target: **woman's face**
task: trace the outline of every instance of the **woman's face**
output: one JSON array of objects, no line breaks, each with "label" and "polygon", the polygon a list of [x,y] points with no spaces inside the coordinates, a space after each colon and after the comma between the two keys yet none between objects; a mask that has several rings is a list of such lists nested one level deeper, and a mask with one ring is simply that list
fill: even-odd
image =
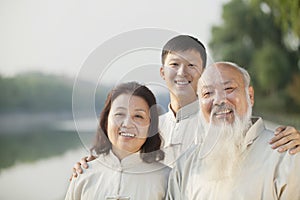
[{"label": "woman's face", "polygon": [[140,97],[127,94],[121,94],[112,102],[110,111],[108,117],[108,125],[107,129],[108,137],[112,145],[112,149],[115,154],[121,159],[132,153],[139,151],[141,147],[146,141],[150,124],[150,112],[149,107],[145,100]]}]

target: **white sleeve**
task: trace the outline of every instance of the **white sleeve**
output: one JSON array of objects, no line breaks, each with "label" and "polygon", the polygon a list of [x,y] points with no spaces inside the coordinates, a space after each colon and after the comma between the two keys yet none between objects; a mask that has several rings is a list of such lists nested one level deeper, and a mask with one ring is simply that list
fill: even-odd
[{"label": "white sleeve", "polygon": [[277,188],[277,191],[280,191],[279,195],[279,199],[282,200],[299,200],[300,198],[300,155],[299,153],[295,155],[286,155],[284,161],[283,165],[281,166],[278,174],[280,179],[282,179],[285,181],[281,181],[285,183],[283,183],[280,188]]},{"label": "white sleeve", "polygon": [[71,181],[65,197],[65,200],[80,200],[81,196],[82,187],[81,187],[78,185],[79,177],[75,178],[72,178],[72,181]]},{"label": "white sleeve", "polygon": [[166,200],[180,200],[181,198],[181,179],[181,175],[177,167],[175,166],[172,170],[169,177],[167,193],[166,198]]}]

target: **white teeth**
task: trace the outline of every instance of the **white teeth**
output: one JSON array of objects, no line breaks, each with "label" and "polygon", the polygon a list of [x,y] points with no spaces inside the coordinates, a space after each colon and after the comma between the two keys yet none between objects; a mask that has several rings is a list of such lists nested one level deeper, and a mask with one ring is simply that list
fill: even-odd
[{"label": "white teeth", "polygon": [[223,111],[221,111],[216,113],[217,115],[226,114],[230,113],[231,111],[227,109]]},{"label": "white teeth", "polygon": [[186,85],[190,83],[190,81],[175,81],[176,84],[181,85]]},{"label": "white teeth", "polygon": [[131,133],[121,132],[120,135],[126,137],[133,137],[131,138],[135,137],[135,134]]}]

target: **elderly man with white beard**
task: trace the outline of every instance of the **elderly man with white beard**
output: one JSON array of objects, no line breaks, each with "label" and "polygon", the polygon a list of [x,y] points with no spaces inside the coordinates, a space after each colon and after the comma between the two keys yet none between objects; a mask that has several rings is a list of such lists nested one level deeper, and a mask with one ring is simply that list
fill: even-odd
[{"label": "elderly man with white beard", "polygon": [[273,137],[273,132],[266,129],[261,118],[251,118],[252,111],[252,107],[254,103],[254,91],[250,84],[250,77],[247,71],[233,63],[225,62],[217,62],[205,70],[198,83],[198,94],[200,106],[200,116],[204,126],[206,135],[203,143],[193,147],[180,158],[171,173],[169,180],[167,200],[201,200],[199,199],[212,200],[227,199],[248,200],[259,199],[270,200],[274,199],[289,200],[300,200],[300,159],[299,154],[292,156],[287,153],[279,153],[268,148],[267,143]]}]

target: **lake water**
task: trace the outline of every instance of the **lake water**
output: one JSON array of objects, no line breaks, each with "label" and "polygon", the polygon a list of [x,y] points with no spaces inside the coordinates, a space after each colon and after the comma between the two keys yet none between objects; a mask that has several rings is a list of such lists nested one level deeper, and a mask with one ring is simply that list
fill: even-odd
[{"label": "lake water", "polygon": [[82,147],[76,150],[69,151],[60,156],[56,156],[48,159],[43,159],[30,164],[18,164],[8,169],[2,170],[0,174],[0,189],[1,187],[0,198],[2,200],[22,200],[26,199],[35,200],[59,200],[64,199],[65,194],[69,184],[69,180],[71,173],[71,167],[82,157],[88,155],[88,151]]},{"label": "lake water", "polygon": [[63,199],[67,190],[72,167],[80,158],[89,154],[88,149],[90,147],[97,125],[97,120],[82,118],[77,123],[77,133],[74,122],[71,114],[60,114],[58,115],[45,113],[39,114],[34,114],[19,113],[0,116],[0,155],[1,159],[0,168],[0,200],[22,200],[26,199],[35,200],[58,200]]}]

